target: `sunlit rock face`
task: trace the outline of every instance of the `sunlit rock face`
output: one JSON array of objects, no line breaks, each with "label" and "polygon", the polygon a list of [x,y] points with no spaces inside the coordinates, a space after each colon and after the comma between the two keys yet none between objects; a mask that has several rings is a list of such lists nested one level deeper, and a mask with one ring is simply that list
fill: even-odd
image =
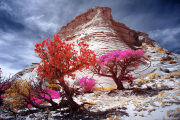
[{"label": "sunlit rock face", "polygon": [[97,56],[116,50],[132,49],[136,49],[137,47],[142,45],[142,43],[152,44],[154,46],[158,46],[158,45],[155,41],[148,38],[148,34],[140,32],[138,32],[129,28],[125,25],[122,23],[116,22],[113,18],[111,14],[111,9],[107,7],[100,7],[98,6],[93,9],[92,8],[88,10],[80,15],[75,17],[76,18],[66,25],[68,26],[63,26],[59,32],[57,33],[60,35],[60,39],[66,41],[71,42],[71,43],[76,41],[77,39],[84,38],[85,41],[90,45],[90,49],[94,50],[97,55]]}]

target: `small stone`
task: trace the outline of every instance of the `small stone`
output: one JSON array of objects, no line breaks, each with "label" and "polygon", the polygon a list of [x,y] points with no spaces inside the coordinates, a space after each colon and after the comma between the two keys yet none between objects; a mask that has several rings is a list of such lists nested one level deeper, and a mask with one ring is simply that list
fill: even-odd
[{"label": "small stone", "polygon": [[29,115],[29,118],[35,118],[35,116],[36,115],[33,114]]},{"label": "small stone", "polygon": [[144,117],[146,117],[142,114],[141,114],[138,116]]},{"label": "small stone", "polygon": [[164,69],[164,72],[169,73],[171,72],[167,69]]}]

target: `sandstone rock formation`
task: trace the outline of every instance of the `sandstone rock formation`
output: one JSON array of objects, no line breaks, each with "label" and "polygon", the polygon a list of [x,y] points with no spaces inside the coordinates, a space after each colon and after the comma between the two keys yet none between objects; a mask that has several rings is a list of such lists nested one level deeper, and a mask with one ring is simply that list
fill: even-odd
[{"label": "sandstone rock formation", "polygon": [[152,44],[154,46],[159,46],[159,44],[149,38],[148,39],[148,34],[141,32],[136,31],[129,28],[125,25],[122,23],[116,22],[113,18],[111,14],[111,9],[107,7],[100,7],[98,6],[93,9],[92,8],[88,10],[84,13],[78,16],[76,16],[74,20],[67,24],[67,26],[63,26],[59,32],[57,33],[60,35],[60,39],[63,40],[70,42],[73,42],[82,37],[83,37],[85,41],[89,44],[91,49],[94,50],[97,55],[101,55],[107,52],[114,51],[114,50],[135,49],[143,44],[142,43]]}]

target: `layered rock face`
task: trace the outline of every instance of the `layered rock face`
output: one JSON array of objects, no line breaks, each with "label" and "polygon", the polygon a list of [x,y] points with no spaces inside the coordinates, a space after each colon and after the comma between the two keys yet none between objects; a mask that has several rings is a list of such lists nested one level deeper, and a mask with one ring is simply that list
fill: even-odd
[{"label": "layered rock face", "polygon": [[73,20],[65,26],[64,25],[58,33],[60,35],[60,39],[66,41],[70,42],[74,42],[82,37],[90,46],[90,49],[94,50],[97,55],[97,56],[116,50],[132,49],[136,49],[137,47],[142,45],[142,43],[152,44],[154,46],[159,46],[155,41],[148,38],[148,34],[140,32],[138,32],[129,28],[125,25],[122,23],[116,22],[113,18],[111,14],[111,9],[107,7],[100,7],[98,6],[93,9],[92,8],[88,10],[84,13],[78,16]]}]

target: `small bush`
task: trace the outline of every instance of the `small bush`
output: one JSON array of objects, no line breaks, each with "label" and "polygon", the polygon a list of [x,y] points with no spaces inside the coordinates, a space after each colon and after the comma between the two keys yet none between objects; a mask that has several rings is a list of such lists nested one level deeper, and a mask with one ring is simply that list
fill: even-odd
[{"label": "small bush", "polygon": [[161,47],[159,47],[159,52],[161,53],[165,53],[165,50]]},{"label": "small bush", "polygon": [[70,38],[70,39],[75,37],[75,35],[69,35],[68,38]]},{"label": "small bush", "polygon": [[159,48],[155,48],[155,51],[158,52],[159,50]]},{"label": "small bush", "polygon": [[59,91],[60,89],[60,87],[56,84],[52,84],[48,85],[48,88],[51,90]]},{"label": "small bush", "polygon": [[151,79],[146,79],[142,77],[141,79],[137,80],[138,81],[134,84],[137,85],[139,87],[140,87],[144,84],[147,85],[145,84],[149,82],[153,82],[153,80]]},{"label": "small bush", "polygon": [[151,79],[156,79],[160,78],[160,75],[156,73],[151,73],[150,75],[149,73],[149,77],[148,75],[149,79],[153,80]]},{"label": "small bush", "polygon": [[150,44],[147,46],[152,47],[154,47]]},{"label": "small bush", "polygon": [[140,48],[138,49],[137,50],[137,51],[141,51],[143,49]]},{"label": "small bush", "polygon": [[179,78],[180,76],[180,71],[176,71],[178,72],[173,73],[174,78]]},{"label": "small bush", "polygon": [[147,58],[150,58],[152,56],[148,55],[147,54]]},{"label": "small bush", "polygon": [[104,87],[97,87],[93,89],[95,90],[93,91],[99,91],[106,90],[107,92],[108,88]]},{"label": "small bush", "polygon": [[96,22],[93,24],[97,25],[100,24]]},{"label": "small bush", "polygon": [[167,61],[167,58],[163,57],[162,57],[160,61],[161,61],[164,62],[162,61]]},{"label": "small bush", "polygon": [[157,48],[155,48],[155,50],[156,52],[165,53],[165,50],[161,47]]},{"label": "small bush", "polygon": [[95,105],[96,104],[92,101],[87,102],[91,105]]},{"label": "small bush", "polygon": [[141,45],[141,49],[142,48],[146,47],[146,45]]},{"label": "small bush", "polygon": [[110,91],[118,88],[114,86],[109,86],[108,88],[106,87],[97,87],[93,90],[96,91],[104,91],[102,90],[106,91]]},{"label": "small bush", "polygon": [[[4,94],[5,99],[4,104],[4,108],[8,110],[9,109],[14,110],[18,110],[23,108],[32,107],[31,103],[38,105],[44,102],[45,100],[42,98],[50,99],[49,94],[53,100],[60,97],[60,95],[57,91],[51,90],[47,88],[43,89],[42,90],[41,92],[37,92],[36,89],[38,88],[33,88],[32,83],[32,81],[26,82],[28,81],[23,80],[19,80],[10,87],[10,88],[5,91],[5,96]],[[39,96],[41,96],[41,99],[39,99]]]},{"label": "small bush", "polygon": [[[18,80],[20,81],[15,81],[17,82],[10,87],[10,88],[5,91],[5,93],[4,98],[5,96],[4,106],[5,110],[6,108],[10,108],[12,110],[16,109],[17,110],[24,108],[27,106],[26,101],[27,98],[24,96],[28,96],[28,97],[30,96],[30,92],[29,91],[33,89],[30,86],[31,83],[30,82],[26,82],[22,80]],[[9,107],[8,107],[5,105],[9,105]]]},{"label": "small bush", "polygon": [[139,87],[145,83],[146,83],[146,80],[142,77],[141,79],[137,80],[136,85]]},{"label": "small bush", "polygon": [[90,78],[89,80],[87,75],[86,77],[83,77],[77,82],[80,83],[81,87],[82,87],[84,92],[90,92],[94,89],[95,83],[95,79]]},{"label": "small bush", "polygon": [[178,72],[170,73],[168,74],[163,77],[165,79],[175,78],[179,78],[180,76],[180,71],[176,71]]},{"label": "small bush", "polygon": [[172,57],[171,57],[167,55],[166,57],[162,57],[160,61],[167,61],[172,60]]},{"label": "small bush", "polygon": [[170,64],[176,63],[176,61],[172,60],[170,60],[169,63]]},{"label": "small bush", "polygon": [[176,111],[180,112],[180,107],[179,107],[175,109],[177,110]]}]

